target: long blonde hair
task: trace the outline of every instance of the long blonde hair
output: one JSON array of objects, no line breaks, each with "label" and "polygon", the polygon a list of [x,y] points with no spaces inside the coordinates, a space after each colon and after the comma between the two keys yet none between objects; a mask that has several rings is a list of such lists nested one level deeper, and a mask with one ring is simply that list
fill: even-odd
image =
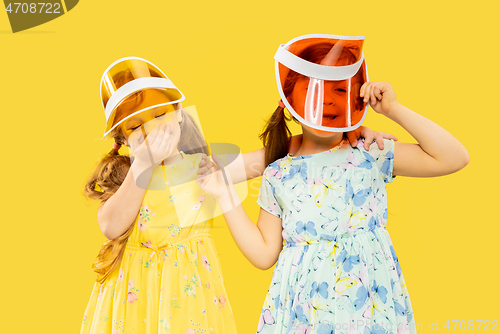
[{"label": "long blonde hair", "polygon": [[[131,164],[130,158],[126,155],[119,154],[118,150],[114,149],[101,158],[85,185],[83,191],[83,195],[89,199],[101,201],[101,206],[119,189],[129,171]],[[127,241],[135,226],[135,220],[124,234],[114,239],[108,240],[104,243],[99,252],[96,260],[92,266],[92,270],[98,274],[96,282],[103,283],[120,264],[121,262]],[[208,148],[198,127],[192,116],[183,111],[182,121],[180,123],[180,137],[179,144],[177,148],[187,154],[203,153],[208,155]],[[108,136],[114,138],[116,144],[123,145],[126,138],[120,126],[117,126]],[[127,82],[133,79],[132,74],[128,69],[117,74],[115,78],[115,82],[123,81]],[[143,99],[143,91],[138,91],[127,98],[122,105],[129,102],[141,103]],[[118,107],[116,113],[115,124],[127,116],[130,109],[122,108]],[[161,76],[158,74],[152,73],[153,76]],[[177,110],[178,104],[174,104]]]}]

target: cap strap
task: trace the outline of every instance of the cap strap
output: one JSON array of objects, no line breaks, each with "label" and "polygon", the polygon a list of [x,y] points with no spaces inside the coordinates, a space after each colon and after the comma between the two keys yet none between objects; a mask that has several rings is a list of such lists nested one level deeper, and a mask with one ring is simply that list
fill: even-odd
[{"label": "cap strap", "polygon": [[314,78],[325,80],[346,80],[354,76],[359,70],[364,60],[363,51],[359,60],[354,64],[342,66],[332,66],[316,64],[303,59],[286,50],[284,43],[278,49],[274,57],[275,60],[290,69],[303,75]]},{"label": "cap strap", "polygon": [[183,95],[172,82],[172,81],[166,78],[150,77],[146,77],[142,78],[138,78],[127,83],[120,87],[110,98],[106,105],[105,111],[106,119],[107,121],[112,112],[119,103],[125,98],[131,94],[142,89],[151,88],[165,88],[176,89],[180,93],[182,97],[181,102],[184,98]]}]

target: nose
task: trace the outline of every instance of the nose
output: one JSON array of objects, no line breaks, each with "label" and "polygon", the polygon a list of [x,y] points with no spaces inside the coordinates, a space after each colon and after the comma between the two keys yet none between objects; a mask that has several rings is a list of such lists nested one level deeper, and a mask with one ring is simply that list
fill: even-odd
[{"label": "nose", "polygon": [[333,95],[335,94],[325,94],[324,97],[324,105],[334,106],[336,105],[336,101],[334,96]]}]

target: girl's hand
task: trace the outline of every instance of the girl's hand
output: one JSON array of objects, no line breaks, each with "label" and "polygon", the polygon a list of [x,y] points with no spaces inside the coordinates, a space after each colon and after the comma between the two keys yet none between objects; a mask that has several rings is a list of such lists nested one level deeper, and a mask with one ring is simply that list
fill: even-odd
[{"label": "girl's hand", "polygon": [[156,166],[171,155],[175,148],[170,139],[171,137],[171,128],[165,124],[158,124],[145,138],[142,130],[142,126],[135,130],[129,137],[130,147],[136,160],[140,163],[149,166]]},{"label": "girl's hand", "polygon": [[360,92],[360,96],[364,98],[364,102],[369,102],[372,109],[381,114],[387,116],[399,103],[396,98],[395,92],[389,82],[383,81],[376,81],[372,82],[367,82],[361,87]]},{"label": "girl's hand", "polygon": [[388,133],[375,131],[367,127],[363,126],[359,126],[359,127],[352,131],[347,132],[346,135],[352,147],[356,147],[358,138],[363,137],[364,139],[364,147],[367,152],[369,148],[374,139],[375,139],[377,143],[380,150],[384,150],[384,144],[383,139],[392,139],[396,141],[398,140],[398,138]]},{"label": "girl's hand", "polygon": [[228,189],[232,184],[228,169],[224,168],[224,164],[216,154],[212,154],[214,163],[205,155],[203,155],[197,172],[196,181],[199,187],[213,197],[218,200],[229,194]]}]

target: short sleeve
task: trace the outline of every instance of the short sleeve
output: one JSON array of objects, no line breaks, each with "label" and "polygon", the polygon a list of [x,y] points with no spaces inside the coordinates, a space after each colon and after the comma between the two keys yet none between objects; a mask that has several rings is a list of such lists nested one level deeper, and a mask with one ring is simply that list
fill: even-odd
[{"label": "short sleeve", "polygon": [[276,190],[275,186],[271,182],[269,171],[270,171],[269,167],[264,171],[262,178],[261,185],[257,201],[261,208],[270,213],[280,218],[281,218],[282,214],[282,209],[276,197]]},{"label": "short sleeve", "polygon": [[397,177],[393,174],[394,154],[395,144],[394,140],[390,139],[384,139],[384,150],[379,150],[379,154],[376,158],[376,162],[381,172],[385,183],[390,183]]},{"label": "short sleeve", "polygon": [[376,141],[375,140],[370,144],[369,151],[370,156],[374,159],[377,166],[380,171],[384,181],[384,183],[391,183],[396,176],[393,175],[393,171],[394,153],[395,144],[394,140],[390,139],[383,139],[384,143],[384,149],[380,150]]}]

